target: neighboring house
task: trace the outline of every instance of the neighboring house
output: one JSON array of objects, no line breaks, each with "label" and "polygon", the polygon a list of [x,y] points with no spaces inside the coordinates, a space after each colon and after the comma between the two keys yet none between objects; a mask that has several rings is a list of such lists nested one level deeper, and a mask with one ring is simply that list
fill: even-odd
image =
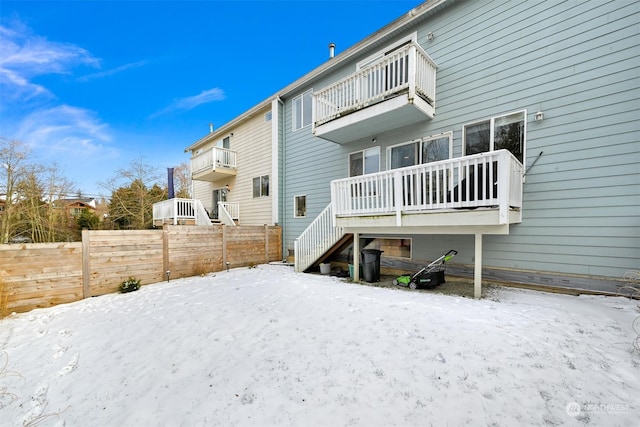
[{"label": "neighboring house", "polygon": [[[346,252],[354,265],[363,246],[383,249],[382,266],[401,269],[426,263],[450,249],[457,249],[457,273],[474,275],[477,296],[482,275],[496,280],[577,287],[593,287],[613,291],[626,271],[640,269],[640,2],[471,1],[435,0],[424,3],[328,61],[225,126],[187,148],[197,159],[196,150],[209,149],[233,133],[229,147],[241,150],[234,140],[259,123],[263,109],[272,113],[270,128],[253,141],[252,150],[270,149],[247,164],[239,150],[236,175],[194,185],[194,193],[208,208],[214,205],[209,193],[229,185],[232,191],[264,172],[253,169],[259,166],[270,170],[271,221],[283,227],[283,251],[294,255],[298,272],[315,268],[319,261],[330,259],[352,241]],[[246,165],[252,172],[241,181],[240,172]],[[194,168],[194,180],[206,179]]]},{"label": "neighboring house", "polygon": [[[283,170],[283,242],[289,250],[297,240],[296,266],[299,271],[314,265],[325,250],[324,241],[338,241],[344,232],[357,236],[354,253],[370,242],[390,255],[386,265],[402,268],[404,260],[430,261],[452,247],[460,252],[454,262],[474,266],[477,293],[483,268],[494,278],[532,283],[577,286],[603,286],[604,279],[620,279],[626,271],[640,268],[640,2],[606,2],[456,1],[438,0],[424,3],[293,83],[278,94],[284,103]],[[326,229],[327,220],[338,228]]]},{"label": "neighboring house", "polygon": [[[171,200],[154,205],[154,223],[158,225],[163,222],[173,222],[176,211],[188,212],[175,223],[197,223],[201,224],[220,223],[230,225],[256,225],[273,224],[277,222],[277,209],[273,209],[275,185],[271,178],[273,174],[273,166],[278,164],[272,160],[272,148],[273,144],[271,102],[265,101],[231,122],[214,131],[212,124],[209,133],[184,150],[191,153],[190,166],[191,171],[193,200]],[[164,221],[159,218],[162,206],[169,208]]]},{"label": "neighboring house", "polygon": [[96,208],[96,200],[92,198],[65,198],[54,201],[54,206],[65,210],[67,214],[67,219],[76,218],[84,211],[88,211],[95,214]]}]

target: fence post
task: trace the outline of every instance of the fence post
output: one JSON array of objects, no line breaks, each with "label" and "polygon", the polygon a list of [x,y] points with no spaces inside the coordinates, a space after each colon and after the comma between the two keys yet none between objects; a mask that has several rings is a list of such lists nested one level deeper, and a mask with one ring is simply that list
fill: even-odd
[{"label": "fence post", "polygon": [[265,259],[267,265],[269,262],[269,230],[267,224],[264,225],[265,243]]},{"label": "fence post", "polygon": [[88,298],[91,296],[90,291],[90,231],[87,229],[82,229],[82,272],[83,294],[83,298]]},{"label": "fence post", "polygon": [[163,270],[164,268],[163,275],[165,275],[170,270],[169,255],[169,228],[168,224],[164,224],[163,227]]},{"label": "fence post", "polygon": [[222,255],[223,269],[225,269],[227,264],[227,234],[226,229],[227,231],[227,227],[226,225],[222,225]]}]

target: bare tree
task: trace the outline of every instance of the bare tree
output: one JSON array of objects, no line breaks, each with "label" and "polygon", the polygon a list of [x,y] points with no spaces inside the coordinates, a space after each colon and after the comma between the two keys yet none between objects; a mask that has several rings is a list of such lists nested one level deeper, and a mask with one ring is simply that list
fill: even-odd
[{"label": "bare tree", "polygon": [[178,198],[191,198],[191,173],[189,164],[184,162],[174,168],[174,180],[176,185],[176,189],[175,196]]},{"label": "bare tree", "polygon": [[153,203],[166,199],[166,187],[162,187],[157,183],[161,182],[159,171],[146,163],[141,159],[131,161],[128,167],[117,171],[115,176],[105,182],[98,183],[111,194],[109,209],[110,220],[121,228],[140,229],[150,228],[152,224],[152,207]]},{"label": "bare tree", "polygon": [[17,215],[16,203],[18,199],[17,189],[17,185],[20,180],[24,178],[27,173],[27,164],[30,151],[24,143],[18,140],[4,137],[0,137],[0,196],[4,196],[5,205],[4,210],[0,216],[0,243],[7,243],[11,237],[15,235],[15,223]]}]

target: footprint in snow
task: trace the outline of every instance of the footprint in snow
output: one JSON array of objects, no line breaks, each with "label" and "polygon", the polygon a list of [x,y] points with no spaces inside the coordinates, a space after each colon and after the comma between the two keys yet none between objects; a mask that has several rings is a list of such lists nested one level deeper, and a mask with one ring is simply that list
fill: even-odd
[{"label": "footprint in snow", "polygon": [[57,345],[53,348],[55,352],[53,355],[53,359],[57,359],[64,355],[64,354],[68,349],[69,347],[67,346]]},{"label": "footprint in snow", "polygon": [[44,411],[47,404],[47,400],[48,384],[40,384],[31,398],[31,407],[28,412],[24,417],[22,421],[22,425],[29,425],[33,422],[41,417]]},{"label": "footprint in snow", "polygon": [[77,353],[72,356],[72,357],[68,364],[61,369],[58,373],[58,378],[61,378],[72,372],[77,369],[79,360],[79,354]]},{"label": "footprint in snow", "polygon": [[64,337],[69,337],[73,335],[72,331],[68,329],[63,329],[58,332],[59,336]]}]

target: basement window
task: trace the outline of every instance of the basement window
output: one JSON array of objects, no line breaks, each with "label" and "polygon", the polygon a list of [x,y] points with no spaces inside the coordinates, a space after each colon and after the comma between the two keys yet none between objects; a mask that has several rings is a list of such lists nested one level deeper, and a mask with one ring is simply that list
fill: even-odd
[{"label": "basement window", "polygon": [[376,238],[364,247],[364,249],[377,249],[383,251],[382,256],[389,258],[397,258],[412,259],[412,253],[411,249],[412,245],[412,238]]}]

